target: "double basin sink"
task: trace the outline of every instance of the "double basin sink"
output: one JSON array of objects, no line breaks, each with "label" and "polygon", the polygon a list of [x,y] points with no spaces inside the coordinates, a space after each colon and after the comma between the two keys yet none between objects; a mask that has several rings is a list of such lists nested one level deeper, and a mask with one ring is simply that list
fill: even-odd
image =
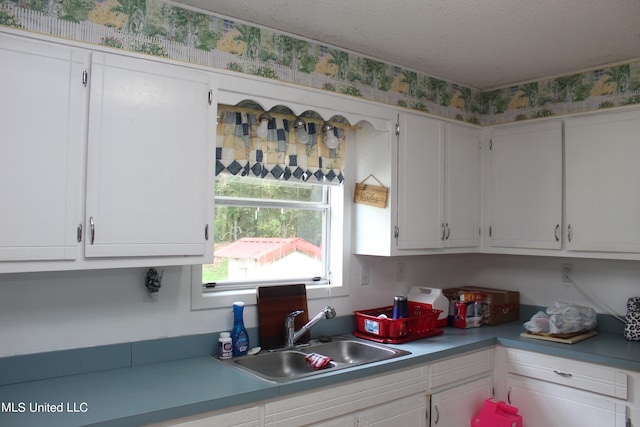
[{"label": "double basin sink", "polygon": [[[256,355],[244,356],[226,360],[226,363],[269,381],[280,382],[293,380],[323,373],[385,360],[411,354],[410,352],[375,343],[348,337],[339,336],[332,338],[331,342],[320,342],[314,339],[310,344],[291,348],[272,351],[262,351]],[[317,369],[308,365],[304,357],[311,353],[316,353],[331,358],[327,366],[321,369]]]}]

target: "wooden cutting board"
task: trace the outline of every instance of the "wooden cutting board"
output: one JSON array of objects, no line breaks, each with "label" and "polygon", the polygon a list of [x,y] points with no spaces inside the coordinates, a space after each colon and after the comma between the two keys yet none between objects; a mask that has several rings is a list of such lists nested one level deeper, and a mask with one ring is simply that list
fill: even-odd
[{"label": "wooden cutting board", "polygon": [[522,338],[523,337],[543,340],[562,343],[571,344],[581,341],[590,337],[597,335],[597,331],[589,331],[585,332],[582,332],[570,334],[561,334],[539,333],[525,332],[521,333]]},{"label": "wooden cutting board", "polygon": [[[260,345],[264,349],[269,349],[279,347],[284,345],[284,326],[286,317],[292,312],[298,310],[302,310],[305,312],[295,317],[295,326],[298,331],[309,319],[307,305],[306,288],[304,284],[296,284],[294,285],[289,285],[262,287],[257,287],[257,299]],[[310,333],[308,332],[300,338],[297,342],[305,342],[310,340]]]}]

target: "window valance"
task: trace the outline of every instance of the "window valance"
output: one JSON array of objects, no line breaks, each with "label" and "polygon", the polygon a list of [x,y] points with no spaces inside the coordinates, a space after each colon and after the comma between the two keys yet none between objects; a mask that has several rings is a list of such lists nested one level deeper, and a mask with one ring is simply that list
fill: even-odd
[{"label": "window valance", "polygon": [[[218,105],[219,117],[217,131],[216,160],[216,175],[227,173],[235,175],[286,180],[297,180],[327,184],[341,184],[344,180],[343,169],[347,129],[351,126],[339,117],[327,122],[312,112],[306,112],[298,117],[285,108],[274,108],[264,114],[265,112],[252,106],[236,106]],[[294,127],[298,119],[302,119],[307,137],[301,143]],[[337,146],[331,149],[327,144],[327,138],[332,135],[337,139]],[[262,120],[266,121],[267,129],[259,134],[258,129]],[[335,138],[329,145],[336,146]]]}]

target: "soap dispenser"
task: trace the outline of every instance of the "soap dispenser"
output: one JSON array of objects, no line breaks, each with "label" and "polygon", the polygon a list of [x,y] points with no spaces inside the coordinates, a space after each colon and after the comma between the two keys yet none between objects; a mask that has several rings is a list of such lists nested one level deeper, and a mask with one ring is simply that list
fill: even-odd
[{"label": "soap dispenser", "polygon": [[249,347],[249,339],[247,331],[244,325],[243,316],[244,302],[234,302],[233,306],[234,324],[231,333],[233,352],[233,356],[239,356],[247,354]]}]

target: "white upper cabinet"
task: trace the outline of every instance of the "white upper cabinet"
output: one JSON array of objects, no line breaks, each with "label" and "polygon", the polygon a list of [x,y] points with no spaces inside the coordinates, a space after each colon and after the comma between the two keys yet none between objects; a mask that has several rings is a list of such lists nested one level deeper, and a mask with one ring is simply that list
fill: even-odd
[{"label": "white upper cabinet", "polygon": [[37,271],[186,264],[211,262],[213,248],[213,190],[215,158],[216,90],[213,74],[186,67],[129,55],[119,55],[70,47],[60,44],[0,33],[0,90],[3,95],[0,107],[0,193],[3,217],[0,221],[0,272]]},{"label": "white upper cabinet", "polygon": [[478,247],[480,243],[480,196],[481,192],[479,134],[477,129],[467,126],[449,123],[446,125],[445,168],[445,235],[444,246],[450,248]]},{"label": "white upper cabinet", "polygon": [[410,114],[401,114],[399,125],[400,133],[398,149],[398,215],[397,224],[398,230],[397,249],[409,249],[471,248],[479,246],[479,196],[480,192],[479,151],[478,131],[474,128]]},{"label": "white upper cabinet", "polygon": [[365,127],[357,132],[357,145],[355,174],[358,180],[372,174],[389,188],[388,206],[384,209],[360,204],[354,206],[356,237],[354,247],[355,253],[384,256],[476,251],[479,246],[480,164],[479,131],[471,126],[451,123],[416,114],[403,113],[398,116],[398,136]]},{"label": "white upper cabinet", "polygon": [[0,254],[0,272],[5,271],[9,262],[56,260],[74,261],[79,256],[78,227],[83,223],[81,202],[84,136],[86,129],[84,122],[88,89],[83,83],[83,73],[88,64],[89,55],[83,51],[49,43],[36,42],[4,34],[0,34],[0,140]]},{"label": "white upper cabinet", "polygon": [[88,149],[86,222],[87,231],[86,257],[176,256],[204,256],[212,247],[212,213],[209,207],[213,191],[209,191],[213,178],[216,113],[216,104],[213,98],[213,85],[207,73],[178,66],[102,53],[93,54]]},{"label": "white upper cabinet", "polygon": [[566,177],[566,247],[568,251],[590,251],[640,253],[640,110],[618,112],[609,112],[575,118],[568,118],[565,123]]},{"label": "white upper cabinet", "polygon": [[562,159],[562,121],[546,121],[537,123],[503,127],[492,130],[489,144],[490,172],[487,176],[489,183],[489,247],[485,248],[488,252],[503,252],[508,251],[500,248],[514,248],[558,250],[562,249]]},{"label": "white upper cabinet", "polygon": [[425,249],[440,248],[446,236],[444,216],[444,165],[445,125],[441,121],[422,116],[410,114],[399,115],[398,176],[397,249]]}]

